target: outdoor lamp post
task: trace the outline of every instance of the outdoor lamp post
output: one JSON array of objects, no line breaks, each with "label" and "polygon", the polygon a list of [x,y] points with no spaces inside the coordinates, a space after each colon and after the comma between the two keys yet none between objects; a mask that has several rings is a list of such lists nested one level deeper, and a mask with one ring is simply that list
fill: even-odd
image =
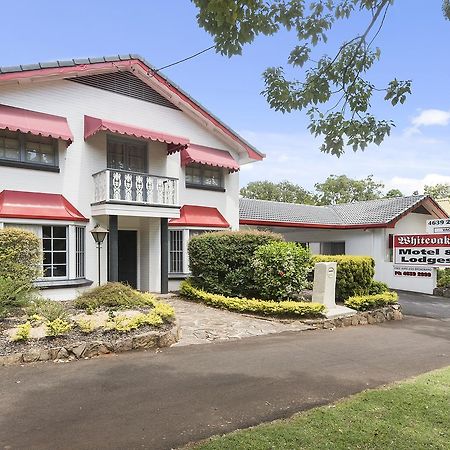
[{"label": "outdoor lamp post", "polygon": [[107,229],[105,229],[99,225],[96,225],[91,231],[92,236],[97,245],[98,253],[98,284],[100,287],[101,281],[101,245],[109,232]]}]

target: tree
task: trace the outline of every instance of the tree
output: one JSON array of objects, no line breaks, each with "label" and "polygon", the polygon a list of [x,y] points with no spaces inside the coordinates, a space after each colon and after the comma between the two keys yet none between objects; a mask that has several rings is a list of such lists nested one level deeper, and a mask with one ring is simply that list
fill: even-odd
[{"label": "tree", "polygon": [[369,175],[364,179],[358,180],[352,179],[344,175],[331,175],[322,183],[316,183],[315,187],[318,192],[318,204],[323,205],[346,203],[377,199],[381,197],[381,191],[384,187],[384,184],[373,181],[373,175]]},{"label": "tree", "polygon": [[266,180],[267,181],[257,181],[248,183],[246,187],[241,188],[240,193],[243,197],[253,199],[277,201],[291,203],[315,204],[314,196],[309,192],[300,186],[288,181],[283,181],[278,183],[274,183]]},{"label": "tree", "polygon": [[432,197],[436,199],[450,198],[450,183],[437,183],[439,184],[431,185],[425,185],[424,188],[424,194]]},{"label": "tree", "polygon": [[393,198],[398,197],[402,197],[405,195],[398,189],[391,189],[385,194],[385,198]]},{"label": "tree", "polygon": [[[265,87],[263,92],[271,108],[284,113],[296,110],[306,110],[310,121],[308,128],[313,135],[323,137],[321,151],[339,156],[344,152],[346,146],[351,146],[353,151],[364,150],[370,142],[379,145],[390,132],[394,123],[389,120],[379,120],[370,112],[372,97],[380,94],[394,106],[399,103],[404,103],[411,90],[411,80],[400,81],[395,78],[384,86],[375,86],[367,77],[368,72],[380,56],[380,48],[372,47],[395,0],[192,0],[199,10],[197,17],[198,24],[214,37],[216,51],[229,57],[242,53],[243,46],[252,42],[259,35],[271,36],[282,30],[295,30],[299,42],[289,53],[288,64],[294,68],[300,68],[305,75],[302,80],[287,78],[285,67],[268,67],[263,74]],[[334,25],[339,21],[356,17],[368,22],[357,36],[342,43],[335,52],[329,43],[334,56],[312,54],[318,44],[325,45]],[[442,0],[443,15],[450,20],[450,0]]]}]

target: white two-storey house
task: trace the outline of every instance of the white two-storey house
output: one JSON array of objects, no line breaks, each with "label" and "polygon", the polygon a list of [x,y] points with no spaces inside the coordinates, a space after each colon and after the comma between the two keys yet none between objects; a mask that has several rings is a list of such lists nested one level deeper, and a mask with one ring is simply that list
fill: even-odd
[{"label": "white two-storey house", "polygon": [[[33,231],[41,238],[43,255],[43,277],[36,282],[48,298],[72,299],[78,291],[98,280],[127,282],[138,289],[164,293],[174,286],[188,271],[187,243],[191,235],[207,230],[239,228],[239,169],[241,165],[261,160],[264,156],[237,134],[139,56],[125,55],[0,68],[0,227],[17,226]],[[100,259],[90,232],[97,224],[110,231],[100,250]]]}]

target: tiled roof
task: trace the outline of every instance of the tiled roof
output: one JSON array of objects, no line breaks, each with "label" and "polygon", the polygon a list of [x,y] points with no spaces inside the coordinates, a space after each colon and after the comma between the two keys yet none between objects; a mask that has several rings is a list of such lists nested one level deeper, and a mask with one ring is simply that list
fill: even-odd
[{"label": "tiled roof", "polygon": [[353,226],[372,224],[379,225],[387,224],[411,208],[419,204],[428,197],[421,195],[417,196],[400,197],[325,206],[315,206],[240,198],[240,220],[245,223],[245,221],[256,221],[278,223],[285,223],[310,225]]},{"label": "tiled roof", "polygon": [[32,64],[4,67],[0,67],[0,74],[8,74],[18,72],[24,72],[44,69],[66,67],[72,67],[80,65],[133,60],[138,60],[153,71],[155,71],[171,85],[177,90],[198,106],[221,125],[221,126],[225,128],[238,139],[261,157],[264,158],[266,155],[258,150],[230,127],[222,121],[196,100],[194,99],[186,92],[155,67],[138,54],[125,54],[123,55],[118,55],[89,58],[83,58],[64,60],[59,60],[51,62],[40,62]]}]

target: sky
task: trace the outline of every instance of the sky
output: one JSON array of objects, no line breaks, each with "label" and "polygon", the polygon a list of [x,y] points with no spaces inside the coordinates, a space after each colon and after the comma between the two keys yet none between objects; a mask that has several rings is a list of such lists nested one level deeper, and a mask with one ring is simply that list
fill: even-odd
[{"label": "sky", "polygon": [[[381,59],[368,77],[378,85],[383,85],[393,78],[413,80],[413,93],[405,104],[394,108],[379,99],[373,103],[373,111],[379,118],[392,119],[397,124],[390,137],[379,146],[371,146],[363,152],[348,151],[340,159],[320,152],[321,138],[313,138],[307,129],[308,121],[303,111],[284,114],[271,110],[261,94],[263,87],[262,74],[266,67],[284,65],[295,42],[294,34],[285,32],[273,37],[258,37],[253,44],[244,47],[243,55],[228,58],[210,51],[188,61],[164,70],[166,75],[266,155],[265,161],[242,166],[241,185],[260,180],[281,181],[285,179],[312,190],[315,183],[324,181],[330,174],[345,174],[353,178],[363,178],[371,174],[388,189],[397,188],[407,195],[428,185],[450,181],[450,159],[448,155],[450,140],[450,100],[449,89],[450,59],[447,52],[450,39],[450,22],[444,20],[441,10],[441,0],[396,0],[375,43],[381,50]],[[213,38],[199,27],[196,20],[197,9],[189,0],[130,0],[126,2],[106,0],[86,1],[23,0],[2,3],[2,16],[18,19],[2,21],[2,38],[0,42],[0,66],[16,65],[75,58],[137,53],[157,67],[163,67],[213,45]],[[330,53],[345,39],[352,38],[367,27],[369,17],[361,15],[351,22],[343,22],[331,34],[328,48],[318,48],[319,55],[326,51]],[[301,79],[301,70],[289,72]]]}]

